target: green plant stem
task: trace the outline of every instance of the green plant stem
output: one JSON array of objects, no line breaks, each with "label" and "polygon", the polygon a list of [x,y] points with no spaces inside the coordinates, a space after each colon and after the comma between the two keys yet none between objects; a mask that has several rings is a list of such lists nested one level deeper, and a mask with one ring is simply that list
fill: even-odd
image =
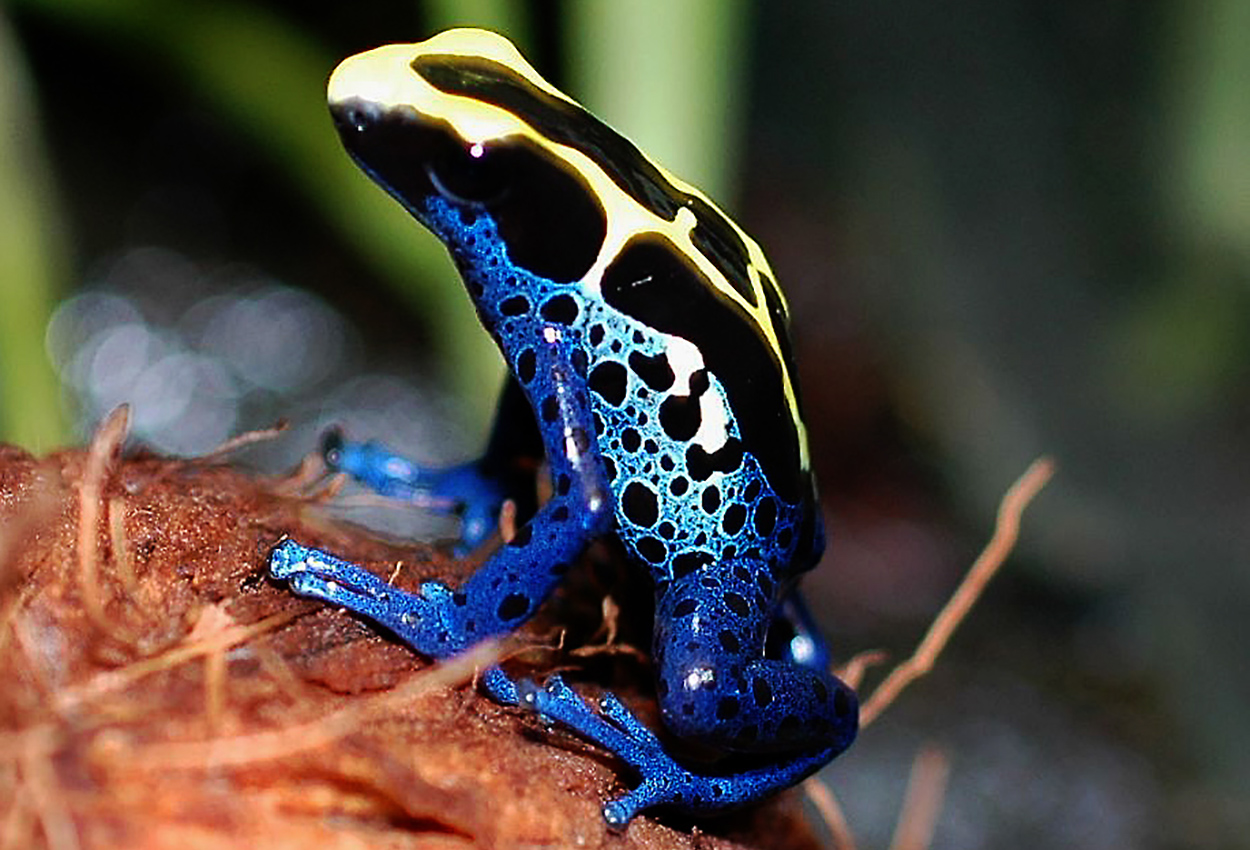
[{"label": "green plant stem", "polygon": [[6,129],[0,136],[0,437],[40,453],[63,443],[66,438],[65,420],[60,402],[58,381],[44,348],[44,332],[59,290],[63,290],[65,245],[51,181],[47,169],[28,78],[6,20],[0,16],[0,122]]}]

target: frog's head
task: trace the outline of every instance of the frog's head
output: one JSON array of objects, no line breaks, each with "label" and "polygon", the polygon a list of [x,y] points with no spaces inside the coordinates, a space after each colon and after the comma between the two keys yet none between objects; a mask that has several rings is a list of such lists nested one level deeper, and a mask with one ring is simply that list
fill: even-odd
[{"label": "frog's head", "polygon": [[511,262],[539,276],[561,283],[582,279],[601,252],[607,228],[606,213],[595,189],[589,184],[573,150],[559,148],[538,124],[537,116],[563,115],[566,122],[594,120],[577,105],[546,83],[505,38],[486,31],[461,29],[444,32],[426,42],[385,46],[347,59],[333,72],[327,89],[330,109],[347,151],[382,185],[447,243],[456,239],[426,215],[430,199],[440,198],[452,207],[488,213],[495,222]]}]

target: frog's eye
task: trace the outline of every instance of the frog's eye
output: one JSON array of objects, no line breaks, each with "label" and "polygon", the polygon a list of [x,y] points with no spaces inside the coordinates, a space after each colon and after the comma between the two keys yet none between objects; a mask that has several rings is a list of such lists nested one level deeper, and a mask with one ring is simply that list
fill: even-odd
[{"label": "frog's eye", "polygon": [[439,194],[454,204],[469,206],[483,206],[498,201],[505,195],[509,184],[508,170],[503,160],[507,157],[504,151],[490,149],[481,143],[473,143],[469,147],[451,150],[427,163],[426,170],[432,185]]}]

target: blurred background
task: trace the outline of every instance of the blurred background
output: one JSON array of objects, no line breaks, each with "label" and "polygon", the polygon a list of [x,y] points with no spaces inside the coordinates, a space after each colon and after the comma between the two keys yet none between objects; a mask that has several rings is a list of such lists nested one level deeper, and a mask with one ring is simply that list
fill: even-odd
[{"label": "blurred background", "polygon": [[727,208],[763,244],[790,297],[811,439],[832,532],[831,552],[806,586],[841,655],[879,646],[907,654],[989,533],[998,496],[1037,454],[1053,454],[1060,473],[1027,516],[1021,547],[932,674],[825,772],[864,847],[886,846],[914,752],[928,741],[947,748],[953,772],[934,848],[1250,847],[1250,490],[1250,350],[1250,3],[1105,0],[974,0],[968,3],[691,0],[536,2],[358,0],[317,11],[289,0],[6,0],[0,11],[0,438],[42,452],[81,441],[116,403],[133,404],[136,440],[162,452],[195,456],[237,433],[288,419],[293,430],[241,458],[265,472],[292,466],[330,421],[434,463],[464,459],[482,444],[502,368],[440,248],[346,161],[324,112],[324,80],[339,58],[384,42],[417,40],[452,24],[481,23],[509,34],[542,72]]}]

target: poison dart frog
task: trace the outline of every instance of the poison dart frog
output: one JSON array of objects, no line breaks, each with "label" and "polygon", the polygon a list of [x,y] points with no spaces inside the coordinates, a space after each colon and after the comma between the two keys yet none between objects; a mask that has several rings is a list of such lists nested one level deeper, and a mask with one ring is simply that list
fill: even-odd
[{"label": "poison dart frog", "polygon": [[[481,686],[493,700],[531,710],[611,752],[642,779],[636,787],[602,807],[609,826],[622,829],[640,810],[662,805],[701,815],[741,805],[798,782],[846,749],[857,734],[858,702],[853,690],[829,673],[830,657],[796,591],[796,579],[819,562],[825,543],[789,341],[787,305],[760,247],[704,195],[660,168],[628,141],[540,77],[506,38],[480,29],[454,29],[420,43],[384,46],[344,60],[328,81],[329,108],[345,148],[358,165],[447,246],[479,315],[510,367],[494,428],[482,459],[443,471],[421,468],[378,444],[353,442],[332,431],[324,442],[327,462],[383,494],[404,499],[431,494],[463,517],[460,545],[469,549],[490,535],[505,499],[517,500],[523,524],[459,588],[428,580],[414,594],[398,590],[357,565],[286,539],[273,550],[269,570],[295,592],[353,611],[390,631],[419,654],[438,659],[515,628],[535,612],[594,538],[613,535],[650,578],[655,599],[652,655],[662,722],[671,739],[684,739],[719,757],[706,763],[679,756],[610,693],[592,708],[555,674],[542,684],[514,679],[497,667],[485,672]],[[532,495],[543,459],[551,478],[551,496],[540,507]]]}]

